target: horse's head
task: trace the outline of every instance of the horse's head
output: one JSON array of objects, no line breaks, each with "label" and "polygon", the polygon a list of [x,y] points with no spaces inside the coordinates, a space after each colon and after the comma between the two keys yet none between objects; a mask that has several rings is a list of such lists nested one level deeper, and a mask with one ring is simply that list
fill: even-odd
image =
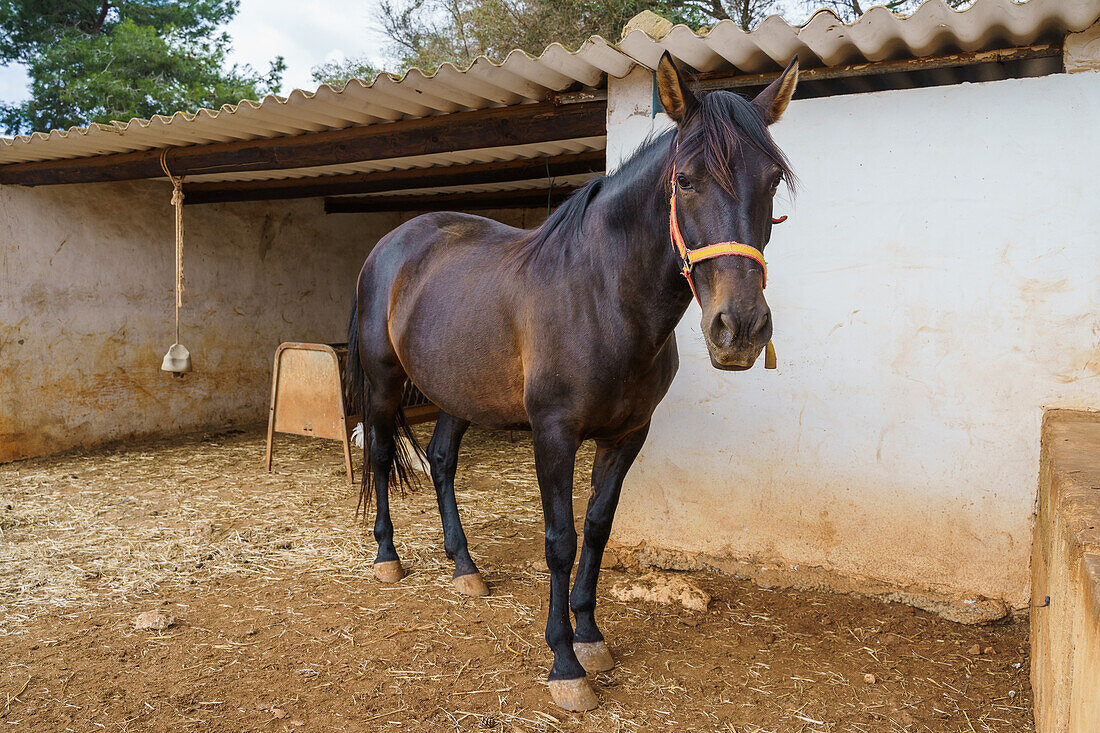
[{"label": "horse's head", "polygon": [[[763,295],[766,275],[762,255],[772,230],[772,199],[781,182],[793,183],[789,164],[768,133],[767,126],[779,119],[792,97],[798,78],[797,59],[751,102],[731,92],[717,91],[697,97],[689,87],[667,51],[658,63],[657,85],[663,107],[678,127],[666,179],[673,202],[673,238],[678,228],[689,260],[700,259],[690,265],[689,278],[702,309],[702,329],[714,368],[739,371],[751,367],[772,336],[771,311]],[[690,251],[719,243],[730,243],[738,246],[716,248],[690,256]]]}]

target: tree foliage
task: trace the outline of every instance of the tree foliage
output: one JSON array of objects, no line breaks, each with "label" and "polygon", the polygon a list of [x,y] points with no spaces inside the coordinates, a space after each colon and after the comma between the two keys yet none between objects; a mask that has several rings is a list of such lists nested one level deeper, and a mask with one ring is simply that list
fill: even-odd
[{"label": "tree foliage", "polygon": [[[728,18],[748,32],[770,14],[782,14],[792,22],[824,7],[849,22],[864,12],[859,0],[604,0],[388,0],[380,0],[380,26],[391,42],[390,55],[400,69],[416,66],[429,71],[447,60],[463,67],[482,54],[500,62],[511,49],[522,49],[536,56],[553,41],[575,49],[594,33],[616,41],[623,27],[636,14],[648,9],[675,23],[682,23],[698,29]],[[874,0],[897,13],[913,12],[922,0]],[[960,7],[971,0],[945,0],[951,7]]]},{"label": "tree foliage", "polygon": [[[880,5],[895,13],[902,14],[909,14],[917,9],[924,0],[877,0],[860,4],[860,0],[803,0],[803,7],[810,13],[823,9],[830,10],[845,22],[851,22],[857,19],[873,6]],[[968,4],[973,0],[943,0],[948,7],[958,9]]]},{"label": "tree foliage", "polygon": [[235,16],[240,0],[0,0],[0,64],[25,63],[31,82],[31,98],[21,103],[0,105],[0,120],[9,133],[44,130],[164,114],[257,98],[279,87],[284,66],[281,56],[276,58],[265,75],[244,66],[227,66],[226,55],[230,38],[218,29]]},{"label": "tree foliage", "polygon": [[319,84],[325,83],[340,88],[350,79],[363,79],[371,82],[377,75],[382,70],[365,57],[356,57],[338,61],[327,62],[312,68],[311,73],[313,80]]},{"label": "tree foliage", "polygon": [[381,27],[392,43],[391,54],[403,68],[415,66],[429,71],[448,61],[464,67],[482,54],[500,61],[513,49],[519,48],[536,55],[554,41],[575,49],[591,35],[598,34],[617,39],[622,28],[631,17],[644,10],[653,10],[674,21],[697,25],[706,22],[707,15],[699,11],[695,2],[655,0],[607,0],[600,2],[589,0],[381,0]]}]

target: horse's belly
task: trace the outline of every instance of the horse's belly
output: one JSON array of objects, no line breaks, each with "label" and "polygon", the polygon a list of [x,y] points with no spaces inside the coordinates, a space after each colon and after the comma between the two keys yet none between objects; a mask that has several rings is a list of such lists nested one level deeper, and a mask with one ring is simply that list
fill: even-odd
[{"label": "horse's belly", "polygon": [[478,358],[480,354],[471,349],[439,354],[454,357],[446,360],[422,359],[413,361],[407,368],[408,375],[426,397],[447,413],[487,427],[504,429],[530,427],[522,397],[523,391],[522,375],[493,367]]},{"label": "horse's belly", "polygon": [[518,348],[509,336],[510,329],[497,319],[469,317],[459,309],[418,308],[397,340],[398,354],[410,379],[427,398],[449,414],[489,427],[500,428],[521,428],[529,425],[523,401],[524,378]]}]

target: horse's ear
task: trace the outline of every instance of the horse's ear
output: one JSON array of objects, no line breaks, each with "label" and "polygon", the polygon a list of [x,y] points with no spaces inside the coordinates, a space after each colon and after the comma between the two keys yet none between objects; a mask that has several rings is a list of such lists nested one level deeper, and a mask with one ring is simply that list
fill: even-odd
[{"label": "horse's ear", "polygon": [[671,119],[678,124],[682,124],[692,113],[698,104],[698,100],[694,94],[688,87],[680,70],[676,65],[668,51],[664,51],[657,67],[656,76],[658,91],[662,106]]},{"label": "horse's ear", "polygon": [[791,100],[797,84],[799,74],[798,59],[796,55],[780,76],[767,87],[753,100],[753,104],[760,110],[766,124],[770,125],[779,120]]}]

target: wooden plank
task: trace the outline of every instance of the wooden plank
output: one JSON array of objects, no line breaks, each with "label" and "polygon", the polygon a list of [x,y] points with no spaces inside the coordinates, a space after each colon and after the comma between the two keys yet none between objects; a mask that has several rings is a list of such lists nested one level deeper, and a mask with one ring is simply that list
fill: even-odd
[{"label": "wooden plank", "polygon": [[436,420],[440,411],[438,407],[432,404],[428,404],[404,409],[406,421],[410,425]]},{"label": "wooden plank", "polygon": [[[806,82],[921,71],[936,69],[979,65],[989,63],[1001,63],[1031,59],[1062,56],[1062,43],[1050,43],[1027,46],[913,59],[903,59],[825,67],[800,68],[799,82]],[[730,89],[745,87],[764,87],[779,76],[779,71],[749,74],[729,69],[692,74],[693,87],[701,90]],[[548,98],[557,105],[596,100],[606,100],[606,90],[586,90],[578,92],[552,93]],[[883,89],[896,88],[884,84]]]},{"label": "wooden plank", "polygon": [[[955,54],[925,58],[893,60],[841,66],[799,69],[799,82],[846,78],[967,66],[995,62],[1000,63],[1062,55],[1061,43],[1054,43],[1005,49]],[[765,86],[778,77],[780,72],[773,72],[758,74],[741,74],[729,71],[719,71],[699,74],[695,78],[697,87],[702,90]]]},{"label": "wooden plank", "polygon": [[550,207],[559,204],[578,188],[569,186],[557,186],[552,189],[533,189],[516,191],[415,195],[348,197],[325,198],[325,213],[421,212],[531,208],[547,206],[548,198]]},{"label": "wooden plank", "polygon": [[605,151],[597,150],[574,154],[540,158],[403,170],[397,170],[312,178],[184,184],[185,204],[195,204],[282,199],[383,192],[419,188],[427,188],[513,181],[566,176],[603,171],[605,166]]},{"label": "wooden plank", "polygon": [[[186,175],[290,169],[482,148],[519,145],[604,135],[606,131],[606,102],[598,101],[558,106],[548,103],[525,104],[321,132],[265,139],[168,148],[167,164],[174,175]],[[162,149],[73,159],[0,165],[0,184],[37,185],[98,182],[163,177],[159,162]]]}]

